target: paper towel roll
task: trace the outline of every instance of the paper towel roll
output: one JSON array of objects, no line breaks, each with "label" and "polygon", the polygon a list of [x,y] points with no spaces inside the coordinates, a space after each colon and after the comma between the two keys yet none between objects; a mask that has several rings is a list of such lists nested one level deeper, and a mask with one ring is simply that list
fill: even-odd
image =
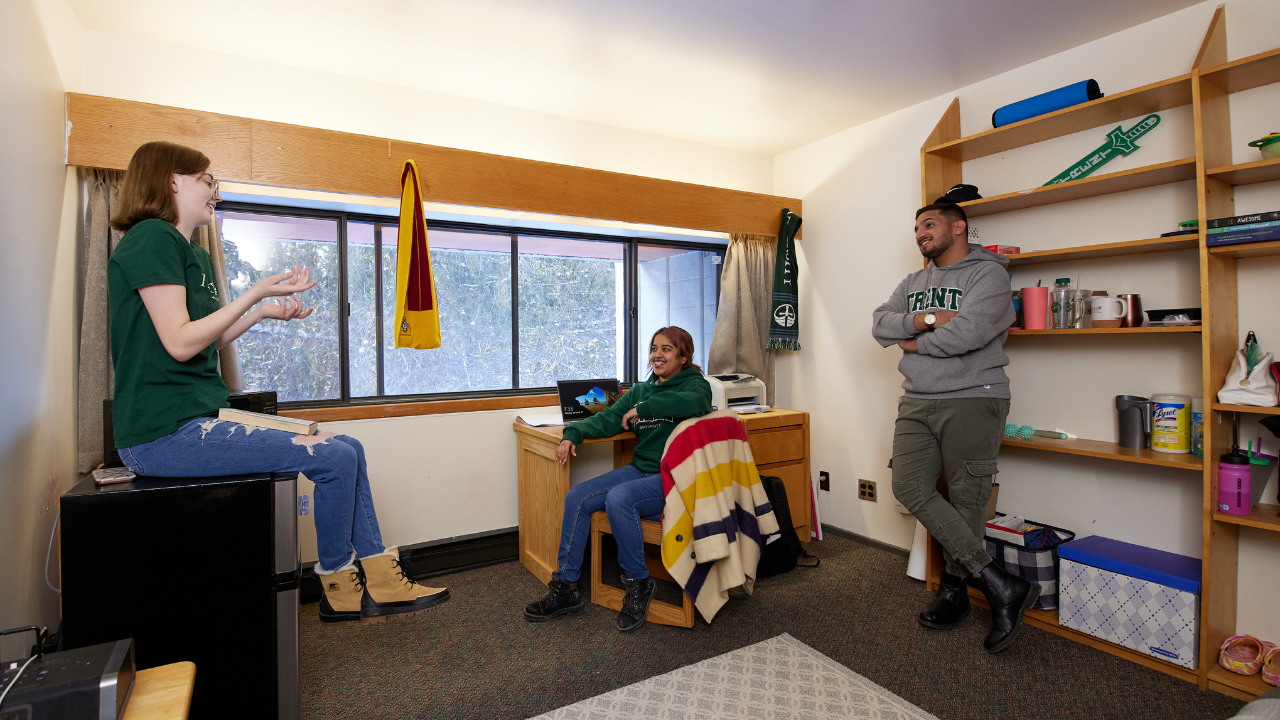
[{"label": "paper towel roll", "polygon": [[926,579],[926,570],[928,546],[928,537],[927,532],[923,525],[917,521],[916,527],[907,569],[907,575],[912,578],[923,581]]}]

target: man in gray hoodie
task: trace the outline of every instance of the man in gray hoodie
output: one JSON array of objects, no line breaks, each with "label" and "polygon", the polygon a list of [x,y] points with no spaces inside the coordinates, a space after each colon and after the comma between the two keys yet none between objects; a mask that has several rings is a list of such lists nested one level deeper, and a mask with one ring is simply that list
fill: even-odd
[{"label": "man in gray hoodie", "polygon": [[[1025,611],[1038,599],[1039,586],[1009,574],[993,563],[984,546],[986,511],[1010,400],[1009,382],[1003,368],[1009,363],[1002,347],[1015,316],[1011,301],[1007,257],[967,246],[967,216],[956,203],[937,202],[916,212],[915,241],[928,266],[904,278],[888,301],[873,312],[873,336],[884,347],[896,345],[904,352],[898,367],[904,378],[894,436],[892,469],[894,495],[943,546],[945,565],[938,594],[919,617],[920,624],[936,629],[956,628],[971,612],[966,581],[981,589],[991,605],[993,626],[983,646],[993,654],[1005,649],[1016,637]],[[935,487],[940,473],[945,471],[948,495],[945,499]]]}]

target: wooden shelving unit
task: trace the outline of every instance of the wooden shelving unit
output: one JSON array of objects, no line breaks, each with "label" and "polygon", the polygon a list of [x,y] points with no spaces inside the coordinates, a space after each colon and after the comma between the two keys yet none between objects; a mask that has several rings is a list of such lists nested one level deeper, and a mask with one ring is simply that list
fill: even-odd
[{"label": "wooden shelving unit", "polygon": [[1264,415],[1280,415],[1280,407],[1265,407],[1241,405],[1234,405],[1215,402],[1211,404],[1213,410],[1223,412],[1229,412],[1246,413]]},{"label": "wooden shelving unit", "polygon": [[1213,256],[1236,259],[1271,256],[1280,254],[1280,241],[1265,242],[1215,247],[1208,249],[1209,254]]},{"label": "wooden shelving unit", "polygon": [[1254,507],[1249,516],[1235,516],[1217,512],[1213,513],[1213,519],[1216,521],[1271,531],[1280,532],[1280,505],[1261,503]]},{"label": "wooden shelving unit", "polygon": [[1039,450],[1165,467],[1198,471],[1203,471],[1203,461],[1189,453],[1180,454],[1156,452],[1149,449],[1136,449],[1123,447],[1113,442],[1083,439],[1056,440],[1047,438],[1034,437],[1029,439],[1015,438],[1005,438],[1001,444],[1005,446]]},{"label": "wooden shelving unit", "polygon": [[1196,158],[1184,158],[1177,160],[1121,171],[1091,176],[1078,180],[999,195],[993,197],[961,203],[969,217],[977,217],[1111,194],[1194,179],[1196,175]]},{"label": "wooden shelving unit", "polygon": [[1280,158],[1269,159],[1211,169],[1206,172],[1208,176],[1233,186],[1245,185],[1280,180]]},{"label": "wooden shelving unit", "polygon": [[1193,249],[1199,248],[1199,235],[1192,234],[1121,242],[1069,247],[1059,249],[1021,253],[1009,255],[1009,267],[1015,267],[1064,261],[1085,260]]},{"label": "wooden shelving unit", "polygon": [[1201,333],[1201,326],[1191,325],[1184,326],[1148,326],[1125,328],[1035,329],[1013,329],[1009,330],[1009,336],[1040,335],[1101,335],[1134,334],[1142,335],[1161,334]]},{"label": "wooden shelving unit", "polygon": [[[1180,250],[1197,251],[1201,283],[1202,325],[1078,330],[1015,330],[1009,335],[1092,335],[1185,333],[1200,344],[1202,373],[1200,393],[1206,400],[1216,397],[1240,341],[1236,262],[1250,258],[1280,255],[1280,242],[1209,248],[1205,242],[1208,219],[1235,216],[1234,186],[1280,180],[1280,159],[1233,164],[1229,98],[1232,93],[1280,82],[1280,49],[1233,61],[1227,60],[1225,9],[1217,8],[1190,73],[976,135],[961,138],[958,98],[947,110],[921,148],[921,198],[925,205],[963,181],[963,162],[1098,127],[1187,104],[1192,105],[1196,155],[1192,157],[963,203],[971,218],[1190,180],[1195,180],[1200,234],[1082,246],[1010,255],[1010,266],[1105,258]],[[1057,612],[1028,611],[1027,623],[1214,690],[1247,700],[1272,688],[1256,676],[1240,676],[1217,666],[1217,655],[1224,638],[1235,633],[1238,584],[1237,556],[1240,527],[1280,533],[1280,505],[1260,504],[1245,518],[1216,513],[1217,463],[1187,454],[1176,455],[1121,448],[1115,443],[1084,440],[1006,439],[1003,447],[1037,450],[1200,472],[1202,481],[1202,571],[1198,670],[1191,671],[1057,625]],[[1205,455],[1210,459],[1228,450],[1231,442],[1230,425],[1205,419]],[[1222,419],[1222,412],[1280,416],[1280,409],[1209,403],[1210,415]],[[935,590],[941,571],[941,547],[931,541],[927,567],[928,587]]]}]

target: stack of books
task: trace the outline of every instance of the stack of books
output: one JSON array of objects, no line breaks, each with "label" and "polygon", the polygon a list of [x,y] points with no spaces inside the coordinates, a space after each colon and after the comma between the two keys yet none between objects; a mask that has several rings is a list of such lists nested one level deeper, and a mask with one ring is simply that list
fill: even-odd
[{"label": "stack of books", "polygon": [[1218,246],[1280,240],[1280,210],[1262,213],[1210,220],[1207,229],[1207,246]]}]

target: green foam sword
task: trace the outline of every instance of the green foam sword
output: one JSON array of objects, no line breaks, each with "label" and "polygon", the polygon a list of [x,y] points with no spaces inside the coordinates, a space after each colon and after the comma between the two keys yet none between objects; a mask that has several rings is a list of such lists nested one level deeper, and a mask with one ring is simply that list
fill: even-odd
[{"label": "green foam sword", "polygon": [[1122,131],[1122,126],[1118,126],[1108,134],[1107,142],[1067,170],[1061,173],[1045,184],[1046,186],[1083,178],[1107,162],[1115,158],[1117,154],[1126,156],[1139,149],[1135,141],[1158,125],[1161,117],[1157,114],[1151,114],[1135,125],[1127,131]]}]

